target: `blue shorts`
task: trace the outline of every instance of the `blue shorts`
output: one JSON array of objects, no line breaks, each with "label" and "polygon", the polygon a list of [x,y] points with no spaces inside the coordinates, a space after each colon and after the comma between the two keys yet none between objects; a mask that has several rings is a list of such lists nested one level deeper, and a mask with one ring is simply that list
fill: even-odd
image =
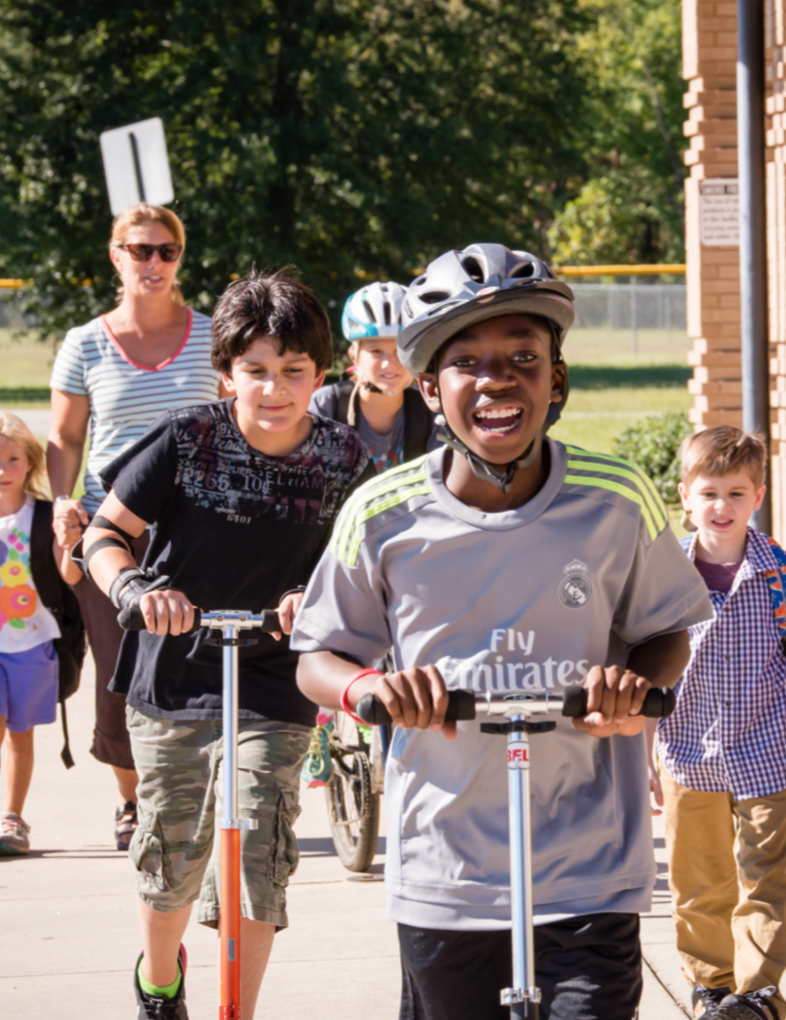
[{"label": "blue shorts", "polygon": [[0,716],[5,717],[7,728],[13,732],[25,732],[35,726],[55,722],[58,696],[58,662],[53,641],[49,640],[21,653],[0,653]]}]

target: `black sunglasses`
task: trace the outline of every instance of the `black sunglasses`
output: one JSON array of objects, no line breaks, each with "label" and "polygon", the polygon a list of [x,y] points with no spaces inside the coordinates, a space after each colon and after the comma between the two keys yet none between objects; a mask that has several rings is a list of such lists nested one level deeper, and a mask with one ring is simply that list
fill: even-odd
[{"label": "black sunglasses", "polygon": [[182,251],[182,245],[172,242],[155,245],[142,243],[119,244],[117,247],[128,252],[135,261],[149,261],[154,252],[158,252],[162,262],[171,263],[177,261]]}]

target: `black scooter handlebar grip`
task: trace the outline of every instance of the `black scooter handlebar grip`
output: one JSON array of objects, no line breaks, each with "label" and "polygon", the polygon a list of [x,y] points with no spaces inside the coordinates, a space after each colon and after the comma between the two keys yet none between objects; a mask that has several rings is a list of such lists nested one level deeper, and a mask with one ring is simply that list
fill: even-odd
[{"label": "black scooter handlebar grip", "polygon": [[[647,692],[640,715],[649,718],[666,718],[672,714],[676,705],[676,696],[670,688],[664,687],[660,688],[652,688]],[[574,687],[565,692],[562,712],[563,716],[571,718],[583,718],[587,713],[587,690],[582,687]]]},{"label": "black scooter handlebar grip", "polygon": [[[137,606],[123,608],[119,613],[117,619],[119,624],[123,630],[130,631],[144,631],[146,627],[141,609]],[[199,629],[201,625],[201,610],[195,607],[194,610],[194,623],[189,633]]]},{"label": "black scooter handlebar grip", "polygon": [[[451,721],[472,720],[476,717],[475,704],[475,696],[471,691],[459,690],[449,691],[449,699],[445,719]],[[386,707],[380,699],[373,694],[369,693],[363,696],[357,706],[357,715],[366,723],[372,725],[384,725],[391,723],[391,718]]]},{"label": "black scooter handlebar grip", "polygon": [[[280,632],[281,626],[277,610],[267,609],[258,614],[262,617],[262,621],[258,629],[265,633]],[[196,610],[197,614],[200,611]]]}]

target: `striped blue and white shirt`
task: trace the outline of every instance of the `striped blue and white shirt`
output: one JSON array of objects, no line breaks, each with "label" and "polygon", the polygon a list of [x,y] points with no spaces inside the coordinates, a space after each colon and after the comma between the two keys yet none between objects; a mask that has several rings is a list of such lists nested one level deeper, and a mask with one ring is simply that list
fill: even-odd
[{"label": "striped blue and white shirt", "polygon": [[105,496],[98,473],[120,454],[141,438],[151,424],[162,412],[216,400],[219,394],[220,375],[211,366],[211,319],[188,308],[188,326],[181,345],[170,358],[153,368],[133,362],[124,352],[103,316],[68,332],[56,358],[51,379],[51,389],[88,397],[90,406],[90,447],[85,476],[85,494],[81,502],[89,514],[94,514]]},{"label": "striped blue and white shirt", "polygon": [[[709,591],[714,610],[714,619],[689,627],[692,658],[677,688],[677,708],[671,717],[658,723],[658,755],[663,768],[683,787],[710,792],[730,792],[736,801],[766,796],[786,789],[786,658],[773,612],[765,572],[779,566],[766,539],[749,527],[746,552],[729,593]],[[695,559],[696,537],[686,551]]]}]

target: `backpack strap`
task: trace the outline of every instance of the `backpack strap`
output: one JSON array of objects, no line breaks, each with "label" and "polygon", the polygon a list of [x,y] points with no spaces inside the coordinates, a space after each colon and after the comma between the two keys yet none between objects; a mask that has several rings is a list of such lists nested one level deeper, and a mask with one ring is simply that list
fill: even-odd
[{"label": "backpack strap", "polygon": [[432,432],[434,421],[434,416],[427,406],[419,390],[412,385],[404,391],[404,448],[403,457],[405,462],[412,460],[427,453],[429,440]]},{"label": "backpack strap", "polygon": [[767,581],[774,620],[779,632],[784,652],[786,652],[786,553],[771,536],[762,534],[762,538],[767,542],[778,564],[777,568],[765,571],[765,577]]},{"label": "backpack strap", "polygon": [[62,580],[57,569],[52,552],[53,533],[52,529],[53,505],[49,500],[35,500],[30,541],[30,559],[33,582],[44,606],[56,615],[61,598],[61,588]]},{"label": "backpack strap", "polygon": [[332,384],[331,389],[333,394],[334,404],[334,420],[344,424],[348,424],[349,410],[350,401],[354,386],[351,380],[343,380],[339,382]]},{"label": "backpack strap", "polygon": [[53,535],[52,526],[53,504],[46,500],[35,500],[30,540],[30,568],[34,585],[44,606],[52,613],[58,624],[62,636],[53,642],[58,659],[58,699],[60,703],[64,742],[61,757],[67,769],[75,765],[70,750],[65,701],[78,689],[82,664],[86,651],[85,631],[76,595],[60,574],[53,555]]}]

